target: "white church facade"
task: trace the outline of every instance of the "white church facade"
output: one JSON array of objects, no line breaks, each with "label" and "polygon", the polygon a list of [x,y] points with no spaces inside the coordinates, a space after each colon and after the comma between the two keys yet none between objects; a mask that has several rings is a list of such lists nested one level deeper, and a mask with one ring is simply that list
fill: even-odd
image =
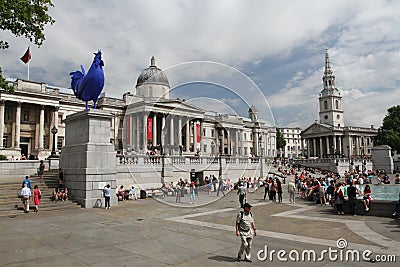
[{"label": "white church facade", "polygon": [[325,55],[325,70],[323,76],[323,88],[319,96],[319,119],[314,123],[301,132],[301,136],[306,147],[306,156],[322,158],[343,157],[355,159],[358,158],[370,158],[372,153],[372,148],[374,145],[374,138],[379,131],[372,126],[368,128],[349,126],[345,125],[344,114],[342,106],[342,97],[339,90],[335,87],[335,77],[331,68],[330,61],[327,48]]}]

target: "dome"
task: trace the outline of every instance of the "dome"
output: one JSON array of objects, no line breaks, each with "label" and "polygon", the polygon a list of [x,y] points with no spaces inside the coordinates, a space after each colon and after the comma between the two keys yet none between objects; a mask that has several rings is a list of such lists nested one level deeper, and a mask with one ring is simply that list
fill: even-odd
[{"label": "dome", "polygon": [[154,55],[151,59],[151,65],[142,72],[138,77],[136,87],[138,87],[145,83],[149,83],[156,84],[164,85],[169,87],[169,83],[168,79],[161,69],[158,68],[155,64],[155,60]]}]

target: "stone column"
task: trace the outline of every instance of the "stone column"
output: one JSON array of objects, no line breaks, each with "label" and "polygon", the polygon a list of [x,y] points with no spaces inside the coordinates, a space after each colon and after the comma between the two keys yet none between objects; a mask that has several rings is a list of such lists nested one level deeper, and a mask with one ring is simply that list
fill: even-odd
[{"label": "stone column", "polygon": [[135,137],[136,138],[135,143],[135,148],[137,153],[141,152],[140,151],[140,118],[139,114],[141,113],[135,113],[136,122]]},{"label": "stone column", "polygon": [[338,150],[339,154],[340,154],[344,153],[342,151],[342,143],[341,136],[338,136],[338,141],[339,149],[338,147],[339,152]]},{"label": "stone column", "polygon": [[16,111],[16,115],[15,120],[16,124],[15,129],[15,142],[14,146],[15,148],[19,148],[20,146],[20,131],[21,113],[21,102],[17,102]]},{"label": "stone column", "polygon": [[190,120],[191,119],[187,118],[186,125],[186,152],[189,152],[190,150]]},{"label": "stone column", "polygon": [[235,155],[233,156],[236,156],[236,154],[239,155],[239,150],[238,152],[239,148],[238,144],[239,142],[238,133],[238,129],[236,129],[235,132]]},{"label": "stone column", "polygon": [[197,152],[197,120],[194,120],[193,125],[193,143],[194,151],[192,152]]},{"label": "stone column", "polygon": [[333,138],[333,149],[334,149],[333,153],[337,153],[337,136],[334,135]]},{"label": "stone column", "polygon": [[148,117],[146,112],[144,112],[142,113],[143,119],[142,117],[143,121],[143,139],[142,141],[144,153],[148,152],[147,151],[147,144],[148,140],[147,133],[147,127]]},{"label": "stone column", "polygon": [[3,142],[4,130],[4,125],[5,107],[5,102],[4,100],[0,100],[0,148],[3,148],[4,146]]},{"label": "stone column", "polygon": [[327,154],[330,154],[330,147],[329,144],[330,146],[329,141],[329,136],[326,136],[326,148]]},{"label": "stone column", "polygon": [[171,116],[170,121],[170,145],[173,146],[175,141],[174,138],[175,133],[174,128],[174,120],[173,116]]},{"label": "stone column", "polygon": [[42,104],[40,107],[39,125],[39,138],[38,142],[39,146],[39,149],[43,149],[44,147],[43,141],[44,137],[44,111],[45,113],[44,107]]},{"label": "stone column", "polygon": [[153,119],[152,124],[153,122],[152,131],[153,145],[156,146],[158,145],[157,136],[157,114],[154,113]]},{"label": "stone column", "polygon": [[182,144],[182,121],[181,116],[179,116],[178,121],[178,145],[181,146]]},{"label": "stone column", "polygon": [[66,127],[66,132],[65,137],[66,143],[61,154],[60,165],[64,171],[64,181],[70,192],[76,201],[81,205],[86,208],[104,207],[103,188],[109,183],[112,189],[111,198],[111,206],[117,205],[116,190],[116,160],[114,147],[110,142],[110,121],[116,117],[109,112],[97,109],[78,112],[68,116],[65,121]]},{"label": "stone column", "polygon": [[316,157],[317,156],[316,143],[316,139],[314,136],[313,141],[313,150],[314,154],[313,152],[313,157]]},{"label": "stone column", "polygon": [[319,157],[322,157],[323,153],[323,144],[322,137],[319,137],[319,144],[320,152]]},{"label": "stone column", "polygon": [[[311,143],[309,138],[306,139],[307,145],[307,157],[310,157],[311,155],[311,150],[310,152],[311,147]],[[304,151],[303,141],[302,143],[302,147],[303,151]]]}]

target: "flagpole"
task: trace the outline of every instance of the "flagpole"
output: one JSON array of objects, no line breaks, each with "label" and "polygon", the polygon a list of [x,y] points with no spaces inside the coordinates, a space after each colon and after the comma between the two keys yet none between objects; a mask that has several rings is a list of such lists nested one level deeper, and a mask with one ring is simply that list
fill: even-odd
[{"label": "flagpole", "polygon": [[27,81],[29,81],[29,67],[30,63],[28,61],[27,66]]}]

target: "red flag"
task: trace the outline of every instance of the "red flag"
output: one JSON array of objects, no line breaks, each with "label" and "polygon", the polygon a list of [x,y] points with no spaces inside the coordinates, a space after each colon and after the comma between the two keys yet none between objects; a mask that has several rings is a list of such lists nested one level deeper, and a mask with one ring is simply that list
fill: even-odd
[{"label": "red flag", "polygon": [[30,48],[28,47],[27,51],[25,53],[20,59],[26,64],[28,63],[31,58]]}]

